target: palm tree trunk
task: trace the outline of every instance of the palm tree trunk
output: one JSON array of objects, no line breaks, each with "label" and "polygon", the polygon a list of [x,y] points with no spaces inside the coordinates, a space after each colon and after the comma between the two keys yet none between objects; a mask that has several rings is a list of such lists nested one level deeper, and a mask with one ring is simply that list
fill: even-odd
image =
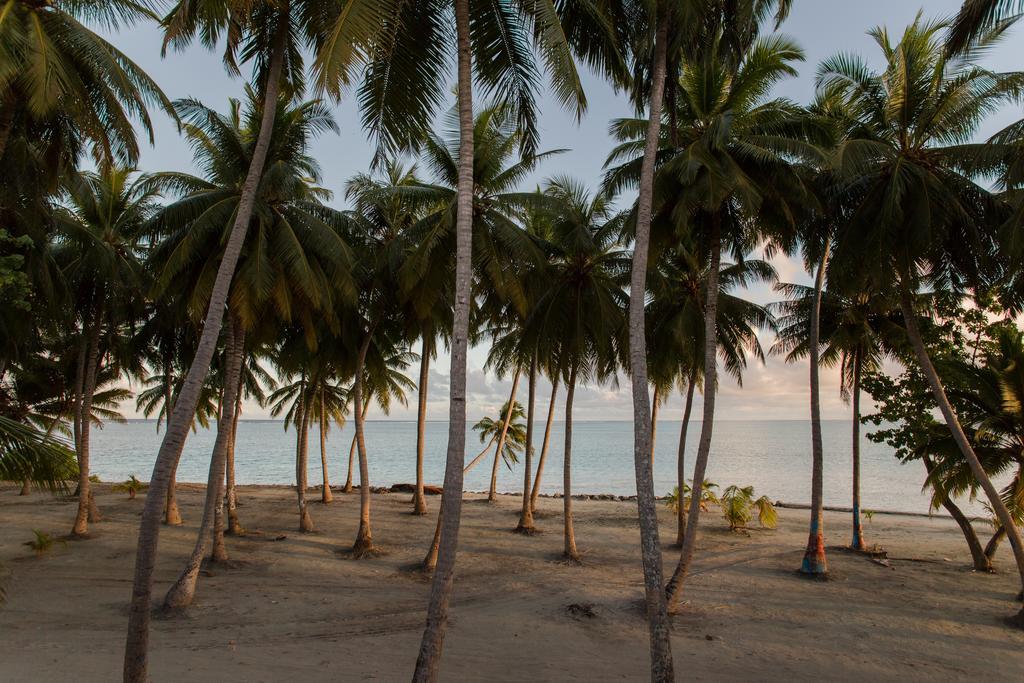
[{"label": "palm tree trunk", "polygon": [[[173,526],[182,525],[182,520],[176,497],[176,467],[170,472],[164,510],[164,523]],[[164,359],[164,370],[165,376],[164,397],[165,431],[169,429],[171,416],[173,409],[173,353],[168,351]]]},{"label": "palm tree trunk", "polygon": [[17,105],[13,96],[9,94],[5,97],[0,105],[0,159],[2,159],[13,128],[15,114]]},{"label": "palm tree trunk", "polygon": [[[238,514],[238,503],[235,470],[235,452],[240,415],[242,411],[242,401],[243,381],[240,375],[232,427],[231,439],[228,447],[226,463],[226,484],[225,499],[228,524],[226,533],[237,536],[244,535],[245,531],[240,522]],[[243,353],[242,368],[245,364],[244,347]]]},{"label": "palm tree trunk", "polygon": [[688,426],[691,414],[696,381],[695,374],[691,373],[689,378],[681,427],[677,455],[677,481],[678,495],[677,518],[677,536],[676,545],[682,548],[684,543],[687,520],[687,511],[684,502],[685,476],[685,455]]},{"label": "palm tree trunk", "polygon": [[556,375],[552,382],[552,387],[549,405],[544,436],[542,446],[532,490],[530,496],[530,507],[532,515],[536,513],[541,479],[549,448],[556,402],[557,392],[559,384],[559,377]]},{"label": "palm tree trunk", "polygon": [[148,676],[148,644],[152,582],[158,547],[161,514],[171,473],[176,467],[196,409],[202,387],[214,355],[223,320],[227,297],[251,217],[257,191],[269,148],[286,49],[288,5],[284,3],[281,7],[282,20],[269,59],[264,96],[265,103],[259,132],[228,241],[216,276],[196,353],[182,386],[173,414],[156,459],[140,523],[126,643],[123,674],[124,683],[144,683]]},{"label": "palm tree trunk", "polygon": [[520,533],[530,534],[535,531],[534,521],[530,504],[531,477],[532,473],[533,438],[536,401],[536,386],[538,371],[537,355],[535,351],[531,358],[529,374],[526,438],[524,461],[524,479],[522,504],[519,521],[515,530]]},{"label": "palm tree trunk", "polygon": [[634,459],[647,618],[649,623],[652,681],[674,681],[674,672],[665,595],[663,589],[662,560],[653,479],[652,457],[651,410],[648,401],[648,385],[645,314],[645,298],[654,185],[655,160],[659,143],[667,65],[668,11],[666,3],[658,2],[656,6],[657,20],[651,76],[651,90],[644,153],[642,161],[638,195],[636,232],[631,272],[629,314],[629,349],[634,415]]},{"label": "palm tree trunk", "polygon": [[88,522],[98,520],[98,511],[96,511],[89,478],[90,437],[93,396],[96,388],[99,360],[99,341],[101,333],[103,316],[103,306],[98,302],[93,313],[93,319],[88,331],[88,345],[85,360],[85,372],[81,404],[79,447],[79,502],[71,536],[75,538],[86,538],[88,534]]},{"label": "palm tree trunk", "polygon": [[363,398],[365,361],[377,322],[372,322],[368,328],[358,356],[353,391],[353,400],[356,411],[354,418],[359,465],[360,483],[360,520],[356,538],[352,548],[353,557],[360,558],[374,552],[370,519],[370,508],[371,498],[367,454],[365,444]]},{"label": "palm tree trunk", "polygon": [[993,534],[986,545],[983,551],[984,556],[991,562],[999,546],[1006,535],[1006,527],[1000,526]]},{"label": "palm tree trunk", "polygon": [[496,496],[497,474],[506,440],[507,432],[511,422],[515,404],[515,398],[521,373],[521,369],[517,367],[514,374],[513,383],[508,402],[508,407],[503,422],[495,454],[495,458],[493,463],[488,496],[488,502],[496,502]]},{"label": "palm tree trunk", "polygon": [[357,444],[356,434],[354,434],[351,441],[348,457],[347,478],[344,486],[342,490],[345,493],[351,493],[354,488],[353,481],[354,463]]},{"label": "palm tree trunk", "polygon": [[425,426],[428,391],[429,367],[432,350],[429,335],[424,333],[422,341],[421,363],[418,388],[417,436],[416,449],[416,483],[412,502],[413,502],[413,515],[425,515],[427,511],[424,492],[424,460],[425,438]]},{"label": "palm tree trunk", "polygon": [[652,464],[652,473],[653,471],[653,464],[655,452],[656,436],[657,423],[659,408],[659,394],[658,387],[654,386],[653,395],[651,405],[650,449],[650,456]]},{"label": "palm tree trunk", "polygon": [[312,412],[312,402],[306,394],[306,386],[304,382],[303,387],[303,407],[297,428],[296,486],[298,507],[300,520],[299,531],[305,533],[314,532],[315,528],[310,515],[306,495],[308,488],[308,435],[310,419]]},{"label": "palm tree trunk", "polygon": [[[941,505],[957,523],[964,536],[972,556],[973,567],[977,571],[990,572],[994,571],[991,561],[991,556],[983,550],[976,532],[970,521],[955,503],[947,496],[942,496]],[[926,455],[923,459],[929,479],[934,469],[934,462]]]},{"label": "palm tree trunk", "polygon": [[[234,393],[227,400],[233,401],[234,407],[231,417],[230,434],[225,453],[225,477],[222,486],[218,486],[213,529],[213,546],[211,554],[211,562],[226,562],[228,558],[224,536],[226,532],[225,523],[226,507],[225,503],[229,495],[234,498],[234,452],[239,416],[241,409],[242,383],[242,369],[245,363],[245,332],[239,316],[229,315],[229,321],[234,331],[235,352],[238,356],[237,362],[239,374]],[[235,510],[234,522],[228,524],[237,523],[237,510]]]},{"label": "palm tree trunk", "polygon": [[[193,551],[182,573],[167,593],[164,602],[164,607],[178,609],[189,606],[194,598],[200,568],[206,552],[207,542],[215,522],[216,509],[222,500],[226,455],[231,436],[235,404],[233,399],[222,400],[222,410],[218,420],[217,434],[211,459],[202,517]],[[226,397],[232,397],[236,395],[242,357],[236,334],[236,324],[227,325],[224,355],[225,359],[225,374],[223,392]],[[177,415],[172,421],[177,421]]]},{"label": "palm tree trunk", "polygon": [[866,546],[864,541],[861,514],[860,473],[860,387],[862,368],[862,351],[858,348],[854,353],[854,371],[852,405],[853,416],[852,421],[852,459],[853,463],[852,504],[852,513],[853,535],[851,547],[856,550],[864,550]]},{"label": "palm tree trunk", "polygon": [[333,499],[329,481],[327,457],[326,452],[326,429],[327,425],[325,400],[324,396],[325,390],[321,387],[320,396],[320,416],[319,427],[320,447],[322,470],[322,493],[321,502],[324,504],[330,504]]},{"label": "palm tree trunk", "polygon": [[564,547],[563,556],[566,561],[578,564],[581,560],[575,541],[572,510],[571,467],[572,432],[573,403],[575,386],[577,377],[577,368],[575,363],[568,379],[565,409],[565,422],[563,472],[563,511],[564,533]]},{"label": "palm tree trunk", "polygon": [[456,258],[450,380],[449,429],[444,486],[440,514],[441,531],[436,571],[433,576],[425,626],[413,676],[414,683],[434,683],[438,678],[452,590],[461,513],[466,427],[466,365],[468,345],[471,286],[473,183],[473,144],[472,59],[470,37],[470,0],[454,0],[457,46],[457,76],[460,137],[457,190],[456,231]]},{"label": "palm tree trunk", "polygon": [[494,445],[499,435],[494,434],[479,453],[464,467],[463,472],[465,474],[469,472],[480,462],[481,462],[490,450],[491,446]]},{"label": "palm tree trunk", "polygon": [[[1001,524],[1005,529],[1012,548],[1017,568],[1024,587],[1024,548],[1019,531],[997,490],[986,473],[962,428],[927,352],[918,324],[909,288],[905,279],[900,284],[900,305],[906,324],[907,332],[922,371],[930,384],[934,397],[953,437],[968,463],[976,479],[984,491]],[[1017,622],[1024,622],[1024,608],[1016,616]]]},{"label": "palm tree trunk", "polygon": [[719,290],[719,274],[721,259],[721,214],[716,212],[711,215],[710,258],[705,305],[703,414],[701,431],[692,482],[687,523],[679,560],[666,589],[668,609],[674,612],[679,601],[687,574],[694,555],[700,514],[700,502],[713,433],[717,383],[717,321]]},{"label": "palm tree trunk", "polygon": [[823,447],[821,430],[819,370],[820,313],[826,267],[828,262],[830,247],[830,239],[826,238],[815,279],[813,299],[810,315],[809,343],[810,402],[812,441],[812,487],[809,534],[804,556],[800,569],[801,574],[816,577],[822,577],[828,574],[828,568],[823,535]]},{"label": "palm tree trunk", "polygon": [[[84,392],[86,358],[88,351],[88,340],[86,331],[83,327],[77,356],[73,403],[73,435],[76,457],[80,460],[82,413],[82,403]],[[75,495],[79,495],[77,489]]]}]

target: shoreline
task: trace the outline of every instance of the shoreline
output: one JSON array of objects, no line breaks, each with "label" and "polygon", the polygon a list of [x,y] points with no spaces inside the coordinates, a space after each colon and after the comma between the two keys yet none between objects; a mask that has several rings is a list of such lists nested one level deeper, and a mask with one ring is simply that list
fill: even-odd
[{"label": "shoreline", "polygon": [[[944,511],[929,513],[885,509],[863,508],[876,515],[897,516],[954,521],[952,517]],[[605,493],[582,493],[571,496],[574,501],[598,501],[635,502],[637,498],[636,494],[624,495]],[[413,484],[403,482],[385,486],[370,486],[371,494],[390,494],[411,493]],[[295,484],[261,483],[259,484],[236,484],[236,489],[247,490],[294,490]],[[810,510],[810,504],[776,500],[772,502],[776,508],[798,510]],[[194,490],[199,489],[205,490],[206,484],[202,482],[176,481],[176,487]],[[822,507],[825,512],[842,513],[852,513],[852,507],[827,505]],[[441,495],[441,486],[429,484],[425,486],[425,495],[429,497]],[[522,498],[522,491],[498,491],[497,496]],[[539,498],[559,500],[563,497],[561,493],[538,493]],[[488,490],[466,490],[462,493],[467,496],[488,495]],[[983,517],[967,515],[968,520],[975,523],[988,523],[987,519]],[[343,486],[331,485],[331,491],[336,494],[343,494]],[[318,492],[321,486],[309,486],[307,492]],[[663,503],[668,496],[655,496],[656,502]],[[359,491],[360,485],[354,485],[352,491]],[[103,485],[115,482],[102,481]],[[143,482],[148,486],[148,480]]]}]

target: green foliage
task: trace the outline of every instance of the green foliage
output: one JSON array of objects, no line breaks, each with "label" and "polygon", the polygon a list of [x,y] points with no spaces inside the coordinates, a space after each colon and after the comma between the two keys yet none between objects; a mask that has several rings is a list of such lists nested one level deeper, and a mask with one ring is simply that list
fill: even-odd
[{"label": "green foliage", "polygon": [[511,469],[513,464],[519,464],[518,456],[525,450],[526,436],[525,413],[524,407],[516,400],[512,406],[511,415],[509,417],[509,403],[505,403],[496,417],[486,416],[473,425],[473,430],[479,433],[480,444],[499,439],[507,415],[509,418],[509,424],[501,457],[506,466]]},{"label": "green foliage", "polygon": [[[53,538],[50,534],[39,530],[33,529],[34,539],[23,543],[29,547],[39,556],[49,552],[58,540]],[[61,544],[66,544],[66,540],[60,539]]]},{"label": "green foliage", "polygon": [[775,528],[777,521],[777,511],[768,496],[755,497],[754,486],[740,487],[732,484],[724,490],[720,498],[720,504],[723,516],[729,524],[731,530],[745,528],[756,513],[759,525],[763,528]]},{"label": "green foliage", "polygon": [[[702,511],[707,511],[711,505],[715,505],[720,503],[719,499],[715,491],[719,486],[709,480],[705,480],[701,488],[701,499],[700,506]],[[678,512],[680,502],[679,491],[679,487],[673,487],[672,492],[665,498],[665,504],[673,511]],[[692,487],[688,484],[684,484],[682,504],[688,509],[690,504],[691,499]]]},{"label": "green foliage", "polygon": [[31,425],[23,424],[0,415],[0,480],[15,481],[27,481],[39,487],[55,492],[66,492],[68,481],[78,478],[78,468],[74,453],[61,441],[49,437]]},{"label": "green foliage", "polygon": [[136,476],[132,474],[129,479],[121,483],[113,485],[111,489],[114,492],[124,492],[128,493],[130,499],[134,499],[137,493],[148,489],[148,485],[138,480]]},{"label": "green foliage", "polygon": [[861,511],[862,515],[870,524],[875,514],[874,510],[865,509]]}]

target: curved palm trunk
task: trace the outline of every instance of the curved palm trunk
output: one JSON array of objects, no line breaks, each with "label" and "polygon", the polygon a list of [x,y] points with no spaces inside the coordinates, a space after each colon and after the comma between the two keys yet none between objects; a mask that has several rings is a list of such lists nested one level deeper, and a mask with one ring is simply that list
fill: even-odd
[{"label": "curved palm trunk", "polygon": [[579,563],[581,559],[576,546],[572,513],[571,462],[574,390],[577,377],[577,369],[575,364],[570,372],[567,387],[565,410],[565,424],[563,470],[563,488],[564,558],[570,563]]},{"label": "curved palm trunk", "polygon": [[[986,552],[987,548],[983,550],[977,534],[970,521],[957,505],[950,500],[948,496],[943,496],[941,504],[959,526],[971,553],[973,566],[976,571],[990,572],[994,571],[991,561],[991,556]],[[930,457],[924,455],[923,460],[929,479],[934,469],[934,464]]]},{"label": "curved palm trunk", "polygon": [[428,390],[429,366],[432,350],[430,340],[427,334],[423,334],[422,343],[421,364],[418,388],[417,434],[416,451],[416,483],[412,502],[414,515],[425,515],[427,511],[424,489],[424,467],[425,427]]},{"label": "curved palm trunk", "polygon": [[[1005,529],[1012,548],[1017,568],[1024,587],[1024,547],[1018,530],[998,491],[989,478],[962,428],[927,352],[917,321],[909,288],[905,280],[900,283],[900,304],[909,337],[919,364],[931,387],[933,395],[953,437],[986,495],[1001,524]],[[1024,624],[1024,608],[1016,616],[1017,621]]]},{"label": "curved palm trunk", "polygon": [[[211,293],[211,297],[195,356],[184,381],[173,414],[156,459],[140,523],[126,642],[123,676],[125,683],[144,683],[148,676],[148,642],[152,583],[158,546],[161,514],[171,473],[176,467],[196,409],[201,389],[214,355],[223,320],[227,297],[251,217],[256,194],[269,148],[276,106],[264,106],[260,129],[244,184],[235,218]],[[280,30],[275,38],[268,66],[264,103],[276,103],[280,92],[280,82],[286,46],[286,30]],[[288,10],[285,3],[280,11],[286,15]],[[281,25],[288,26],[289,21],[281,21]]]},{"label": "curved palm trunk", "polygon": [[[164,511],[164,524],[173,526],[182,525],[182,520],[176,497],[176,468],[170,472]],[[168,352],[164,360],[165,380],[164,394],[165,407],[165,431],[169,429],[171,416],[173,411],[173,368],[172,353]]]},{"label": "curved palm trunk", "polygon": [[513,383],[508,402],[508,408],[502,426],[495,453],[488,493],[488,502],[496,502],[496,490],[498,467],[502,457],[502,453],[505,445],[507,434],[511,421],[515,403],[515,399],[521,372],[517,366],[514,376]]},{"label": "curved palm trunk", "polygon": [[852,422],[852,458],[853,462],[852,505],[852,514],[853,534],[851,547],[856,550],[864,550],[866,547],[863,535],[861,516],[860,474],[860,387],[862,368],[861,350],[857,348],[854,359],[854,372],[852,404],[853,417]]},{"label": "curved palm trunk", "polygon": [[823,536],[823,449],[821,429],[819,367],[820,312],[825,273],[831,243],[827,239],[817,270],[810,319],[809,339],[810,399],[812,442],[812,489],[809,534],[804,556],[799,573],[809,576],[820,577],[827,575],[828,569]]},{"label": "curved palm trunk", "polygon": [[[73,436],[76,458],[80,458],[82,414],[82,401],[84,390],[86,358],[88,351],[88,339],[83,328],[81,335],[76,363],[76,370],[73,401]],[[77,488],[74,495],[78,495]]]},{"label": "curved palm trunk", "polygon": [[[164,602],[165,608],[176,609],[187,607],[193,601],[200,569],[207,547],[207,540],[213,528],[217,508],[222,502],[226,455],[231,436],[235,405],[235,400],[222,400],[222,409],[218,421],[218,430],[211,459],[202,517],[192,553],[182,573],[166,594]],[[224,396],[236,396],[242,356],[235,332],[235,324],[230,324],[227,329],[225,348],[225,371]]]},{"label": "curved palm trunk", "polygon": [[659,142],[666,75],[668,31],[668,8],[664,2],[657,2],[657,20],[651,76],[651,90],[644,153],[641,165],[637,210],[636,234],[631,269],[629,315],[629,350],[634,416],[634,457],[646,610],[649,626],[652,681],[673,681],[674,672],[665,595],[663,591],[662,559],[653,481],[652,456],[653,448],[651,410],[648,401],[648,381],[645,330],[645,294],[654,185],[655,159]]},{"label": "curved palm trunk", "polygon": [[357,436],[354,434],[351,441],[348,457],[347,479],[342,490],[345,493],[351,493],[354,488],[353,481],[353,476],[355,456],[357,444]]},{"label": "curved palm trunk", "polygon": [[557,393],[559,385],[559,377],[556,375],[552,382],[552,389],[550,398],[545,430],[542,446],[532,490],[530,496],[530,509],[532,514],[536,514],[541,479],[549,448],[556,402]]},{"label": "curved palm trunk", "polygon": [[983,551],[984,556],[991,562],[999,546],[1006,535],[1006,531],[1005,527],[1000,526],[993,534],[987,543]]},{"label": "curved palm trunk", "polygon": [[531,359],[529,374],[526,438],[524,461],[524,480],[521,511],[516,530],[517,532],[529,534],[535,531],[533,516],[530,504],[533,445],[533,438],[536,397],[537,365],[537,356],[535,352]]},{"label": "curved palm trunk", "polygon": [[449,429],[444,486],[440,514],[440,534],[437,568],[433,576],[425,626],[413,676],[414,683],[434,683],[438,678],[452,590],[461,513],[466,427],[466,365],[468,345],[471,286],[473,175],[473,143],[472,62],[470,35],[470,0],[454,0],[454,11],[456,23],[458,104],[460,133],[456,219],[456,258],[450,380],[450,406]]},{"label": "curved palm trunk", "polygon": [[88,522],[99,521],[99,514],[94,501],[89,478],[90,439],[92,408],[93,399],[96,387],[99,361],[99,341],[101,333],[103,310],[102,305],[97,305],[93,315],[93,321],[89,327],[87,352],[85,358],[85,370],[81,403],[80,431],[78,449],[79,462],[78,507],[71,534],[75,538],[86,538],[88,534]]},{"label": "curved palm trunk", "polygon": [[[242,410],[242,395],[243,383],[240,375],[233,419],[231,438],[228,448],[226,462],[226,479],[225,504],[227,515],[227,528],[224,533],[237,536],[244,535],[245,531],[240,522],[238,514],[238,502],[236,485],[235,460],[236,445],[239,421]],[[242,348],[243,355],[242,368],[245,363],[244,348]]]},{"label": "curved palm trunk", "polygon": [[320,396],[320,409],[319,432],[320,448],[322,471],[322,481],[321,502],[324,504],[330,504],[334,498],[330,487],[326,449],[326,430],[327,424],[325,406],[324,389],[321,387]]},{"label": "curved palm trunk", "polygon": [[225,514],[228,513],[228,525],[237,524],[237,509],[232,523],[228,501],[234,498],[235,492],[234,454],[239,417],[241,410],[242,384],[242,369],[245,363],[245,333],[240,320],[237,316],[228,316],[233,329],[238,359],[239,376],[233,397],[234,409],[231,419],[231,431],[225,454],[225,473],[224,486],[218,486],[213,533],[213,547],[210,559],[214,562],[226,562],[228,558],[224,536],[228,531],[225,527]]},{"label": "curved palm trunk", "polygon": [[363,390],[365,361],[376,323],[371,323],[361,346],[357,362],[353,393],[353,397],[356,413],[354,417],[360,476],[360,521],[355,542],[352,547],[353,556],[358,558],[363,557],[374,551],[370,521],[370,506],[371,498],[367,455],[365,443],[364,428]]},{"label": "curved palm trunk", "polygon": [[721,213],[711,214],[710,265],[708,275],[705,308],[705,328],[703,410],[701,432],[696,456],[686,528],[679,560],[666,589],[668,609],[675,612],[695,550],[700,514],[700,504],[712,439],[717,388],[717,321],[719,290],[719,273],[721,261]]},{"label": "curved palm trunk", "polygon": [[676,545],[682,548],[685,538],[685,531],[687,524],[687,510],[684,504],[685,474],[685,455],[688,426],[691,414],[696,381],[695,375],[691,374],[689,378],[681,427],[677,455],[677,483],[679,499],[677,509],[677,534]]}]

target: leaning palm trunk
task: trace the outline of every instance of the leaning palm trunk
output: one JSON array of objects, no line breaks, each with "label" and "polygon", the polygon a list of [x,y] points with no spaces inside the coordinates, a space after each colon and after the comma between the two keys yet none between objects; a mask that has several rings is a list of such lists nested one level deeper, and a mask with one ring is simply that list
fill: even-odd
[{"label": "leaning palm trunk", "polygon": [[659,391],[655,385],[651,402],[651,415],[650,438],[650,456],[652,464],[652,472],[653,470],[653,463],[655,455],[656,439],[656,434],[660,400]]},{"label": "leaning palm trunk", "polygon": [[[189,606],[193,601],[201,565],[207,549],[207,542],[215,521],[216,509],[222,500],[221,495],[224,483],[226,454],[231,436],[235,405],[235,400],[227,399],[222,402],[222,410],[218,420],[217,434],[211,459],[202,518],[193,551],[182,573],[166,595],[164,602],[166,608],[179,609]],[[233,325],[228,325],[225,348],[225,374],[224,395],[229,398],[236,395],[242,356]]]},{"label": "leaning palm trunk", "polygon": [[[140,523],[127,633],[123,675],[125,683],[144,683],[148,677],[148,642],[152,583],[157,554],[161,514],[171,473],[175,470],[197,406],[201,390],[214,355],[223,320],[227,297],[252,214],[253,208],[269,147],[278,96],[285,51],[286,30],[281,29],[275,37],[273,49],[269,59],[261,125],[231,230],[211,293],[211,297],[194,359],[185,378],[155,463]],[[281,26],[289,26],[289,21],[282,21]]]},{"label": "leaning palm trunk", "polygon": [[499,464],[501,460],[506,440],[508,429],[510,425],[515,404],[515,398],[518,387],[521,372],[518,366],[514,374],[513,383],[508,402],[508,407],[503,422],[495,453],[488,493],[488,502],[495,502],[496,498],[497,476]]},{"label": "leaning palm trunk", "polygon": [[530,497],[530,509],[532,514],[536,514],[541,479],[549,448],[556,402],[557,392],[559,384],[559,377],[556,375],[552,382],[552,389],[549,404],[549,408],[546,422],[545,433],[543,438],[541,451]]},{"label": "leaning palm trunk", "polygon": [[426,515],[427,509],[424,492],[424,461],[426,413],[428,392],[429,367],[431,352],[431,344],[428,336],[425,332],[422,341],[421,366],[418,387],[417,435],[416,450],[416,483],[412,502],[414,515]]},{"label": "leaning palm trunk", "polygon": [[[922,370],[928,381],[940,410],[954,439],[968,463],[975,478],[981,486],[1006,533],[1011,545],[1018,571],[1024,587],[1024,553],[1020,533],[1015,524],[999,493],[984,470],[950,403],[937,373],[931,361],[921,335],[907,282],[903,280],[900,284],[900,304],[909,337]],[[1018,623],[1024,623],[1024,608],[1015,616]]]},{"label": "leaning palm trunk", "polygon": [[[977,571],[990,572],[994,571],[987,547],[983,549],[971,522],[957,505],[946,495],[941,495],[941,505],[946,510],[959,526],[972,555],[973,568]],[[930,457],[926,455],[923,460],[929,480],[934,470],[934,464]]]},{"label": "leaning palm trunk", "polygon": [[[164,512],[164,524],[175,526],[183,524],[176,496],[176,472],[172,471],[169,480]],[[169,428],[170,419],[173,409],[173,370],[172,353],[168,352],[164,360],[165,374],[164,398],[165,430]]]},{"label": "leaning palm trunk", "polygon": [[691,415],[693,399],[696,382],[696,377],[691,373],[688,383],[685,404],[680,433],[677,455],[677,489],[678,493],[677,510],[677,536],[676,545],[681,548],[684,543],[687,520],[687,511],[684,502],[685,476],[685,455],[688,426]]},{"label": "leaning palm trunk", "polygon": [[515,532],[528,534],[533,533],[535,529],[530,499],[533,446],[533,437],[535,413],[537,372],[537,355],[535,352],[531,359],[529,374],[526,438],[524,461],[524,480],[521,512]]},{"label": "leaning palm trunk", "polygon": [[717,319],[719,287],[719,272],[721,260],[721,215],[717,212],[711,215],[710,263],[707,281],[705,312],[704,380],[702,425],[692,482],[686,529],[680,553],[680,558],[666,589],[668,609],[675,612],[695,550],[700,513],[700,504],[704,479],[712,441],[717,383]]},{"label": "leaning palm trunk", "polygon": [[[435,531],[430,548],[421,565],[421,569],[427,572],[432,572],[436,568],[438,549],[439,551],[440,534],[442,519],[439,512]],[[491,447],[497,439],[496,433],[491,438],[477,455],[463,469],[463,475],[472,470],[490,451]]]},{"label": "leaning palm trunk", "polygon": [[569,377],[567,387],[565,410],[565,424],[563,470],[563,514],[564,546],[563,557],[568,562],[578,564],[581,560],[575,541],[572,511],[571,460],[573,416],[573,405],[574,393],[577,376],[577,368],[574,364]]},{"label": "leaning palm trunk", "polygon": [[852,423],[852,466],[853,470],[852,495],[852,518],[853,532],[851,547],[855,550],[864,550],[866,547],[864,539],[861,518],[860,470],[860,385],[862,368],[861,351],[857,349],[854,356],[854,375],[851,400],[853,416]]},{"label": "leaning palm trunk", "polygon": [[322,474],[322,481],[321,502],[324,504],[330,504],[333,499],[329,481],[328,468],[326,449],[326,434],[327,422],[325,408],[324,388],[321,388],[320,395],[320,407],[319,434]]},{"label": "leaning palm trunk", "polygon": [[472,60],[470,37],[470,0],[455,0],[454,11],[456,21],[458,106],[460,133],[457,191],[456,226],[456,258],[450,380],[450,410],[448,443],[444,484],[440,515],[440,533],[437,566],[433,576],[425,626],[413,676],[414,683],[434,683],[438,678],[452,590],[461,513],[466,427],[466,369],[471,291],[473,186],[473,145]]},{"label": "leaning palm trunk", "polygon": [[649,626],[652,682],[674,681],[674,672],[665,595],[663,591],[662,560],[653,480],[652,453],[653,448],[651,411],[648,399],[648,382],[645,328],[645,297],[654,185],[655,161],[659,140],[666,75],[668,28],[668,3],[658,2],[656,6],[657,20],[651,76],[651,89],[644,152],[641,165],[634,251],[632,259],[628,326],[630,363],[634,416],[634,457],[646,610]]},{"label": "leaning palm trunk", "polygon": [[360,520],[356,538],[352,548],[352,555],[358,558],[366,556],[374,551],[370,521],[370,510],[371,498],[367,455],[365,441],[363,399],[365,361],[375,328],[377,323],[371,323],[359,351],[353,390],[353,399],[356,412],[354,417],[360,479]]},{"label": "leaning palm trunk", "polygon": [[296,485],[298,508],[300,522],[298,531],[306,533],[314,531],[315,527],[310,515],[306,495],[308,487],[308,439],[309,419],[312,412],[311,402],[306,395],[306,386],[303,381],[302,388],[302,403],[297,423],[296,478]]},{"label": "leaning palm trunk", "polygon": [[827,238],[817,270],[810,318],[809,341],[810,401],[812,444],[812,487],[809,534],[804,556],[800,569],[801,574],[818,577],[827,576],[828,568],[823,533],[823,448],[821,426],[819,365],[820,313],[823,288],[830,247],[830,242]]},{"label": "leaning palm trunk", "polygon": [[99,361],[99,341],[102,324],[102,305],[97,305],[93,315],[92,323],[89,327],[87,352],[85,358],[85,370],[81,403],[80,431],[78,447],[79,481],[78,488],[79,501],[71,536],[77,538],[84,538],[88,536],[88,522],[98,520],[98,512],[95,508],[89,477],[90,440],[92,408],[93,399],[96,387]]}]

